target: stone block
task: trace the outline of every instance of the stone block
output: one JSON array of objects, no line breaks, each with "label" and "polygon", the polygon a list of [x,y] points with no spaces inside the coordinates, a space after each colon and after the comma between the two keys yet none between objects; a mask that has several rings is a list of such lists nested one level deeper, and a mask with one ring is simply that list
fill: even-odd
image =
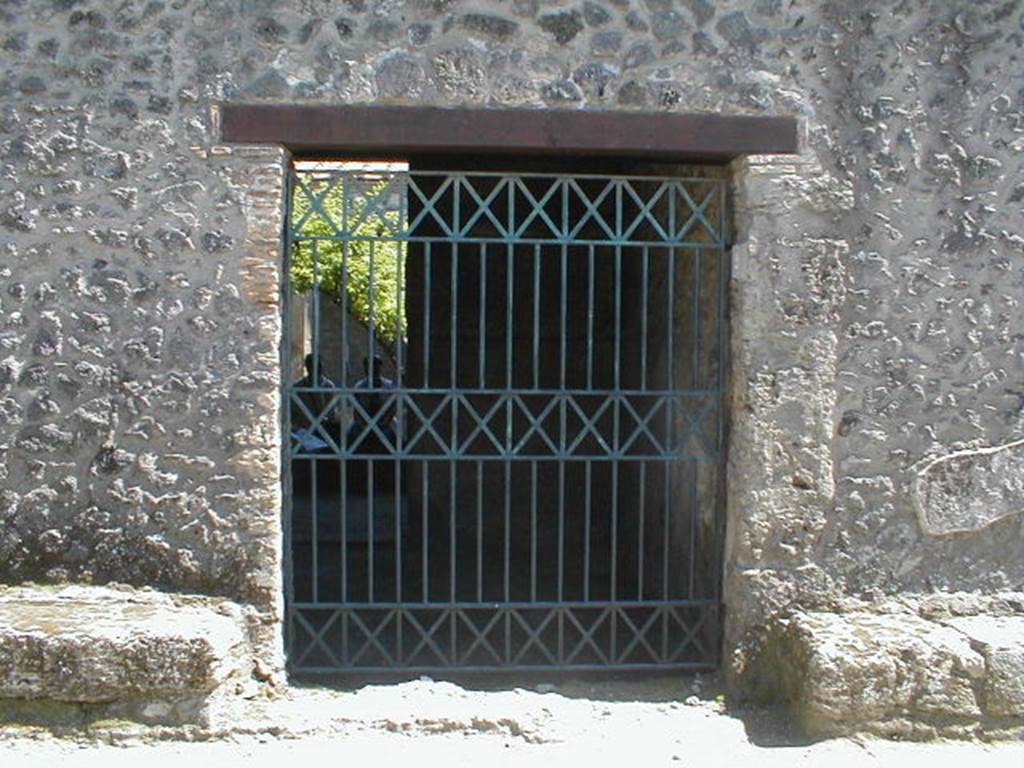
[{"label": "stone block", "polygon": [[248,644],[239,607],[212,598],[181,598],[150,591],[96,587],[70,586],[66,587],[21,587],[0,589],[0,715],[9,720],[31,703],[36,711],[40,702],[79,705],[90,711],[160,723],[207,722],[209,702],[247,679]]},{"label": "stone block", "polygon": [[983,717],[976,692],[986,678],[985,660],[964,633],[909,613],[888,614],[807,612],[776,620],[759,667],[766,698],[785,699],[810,735],[834,735],[863,731],[898,737],[957,733],[956,728],[968,728]]},{"label": "stone block", "polygon": [[922,530],[928,535],[945,535],[978,531],[1001,519],[1024,512],[1024,439],[993,447],[958,451],[931,461],[918,472],[914,486],[914,500]]},{"label": "stone block", "polygon": [[976,650],[984,657],[986,670],[983,702],[985,713],[993,717],[1024,717],[1024,616],[978,616],[959,617],[943,622],[965,635]]}]

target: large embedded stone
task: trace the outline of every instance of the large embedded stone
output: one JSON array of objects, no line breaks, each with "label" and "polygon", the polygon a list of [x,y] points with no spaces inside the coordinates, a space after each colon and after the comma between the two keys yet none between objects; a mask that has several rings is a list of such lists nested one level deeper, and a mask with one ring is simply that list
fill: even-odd
[{"label": "large embedded stone", "polygon": [[775,620],[761,665],[762,683],[772,698],[786,699],[807,731],[813,734],[839,734],[866,730],[893,736],[913,734],[924,724],[970,724],[983,717],[975,691],[986,672],[985,660],[961,631],[908,613],[890,614],[809,612]]},{"label": "large embedded stone", "polygon": [[919,470],[914,487],[914,500],[922,530],[929,535],[942,535],[978,531],[999,520],[1024,511],[1024,439],[993,447],[960,451],[935,459]]},{"label": "large embedded stone", "polygon": [[475,33],[491,39],[503,41],[510,39],[515,35],[519,27],[519,23],[493,14],[477,13],[467,13],[459,16],[455,23],[467,32],[471,34]]},{"label": "large embedded stone", "polygon": [[565,45],[575,38],[584,27],[581,15],[578,11],[572,10],[542,15],[538,21],[539,26],[553,37],[557,43]]},{"label": "large embedded stone", "polygon": [[135,704],[146,720],[191,720],[178,705],[185,701],[190,712],[199,712],[205,699],[225,689],[230,681],[243,682],[248,651],[240,610],[232,604],[210,598],[176,598],[156,592],[96,587],[71,586],[58,588],[24,587],[0,589],[0,710],[10,709],[11,700],[38,700],[82,704]]},{"label": "large embedded stone", "polygon": [[984,658],[986,667],[984,690],[984,707],[986,714],[995,717],[1024,717],[1024,616],[987,616],[980,615],[959,617],[943,622],[965,635]]}]

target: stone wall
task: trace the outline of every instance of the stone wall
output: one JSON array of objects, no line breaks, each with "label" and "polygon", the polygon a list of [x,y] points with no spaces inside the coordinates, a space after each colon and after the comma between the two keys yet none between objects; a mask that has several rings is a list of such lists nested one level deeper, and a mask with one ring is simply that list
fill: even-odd
[{"label": "stone wall", "polygon": [[114,581],[230,597],[253,607],[272,659],[280,599],[278,290],[284,155],[280,150],[220,147],[213,106],[231,102],[391,103],[727,112],[799,116],[806,134],[799,158],[751,158],[734,164],[736,243],[733,253],[733,378],[726,592],[731,666],[740,671],[768,613],[793,606],[821,609],[847,595],[872,600],[898,592],[1024,588],[1024,507],[1017,475],[1024,453],[1024,353],[1019,326],[1024,280],[1023,94],[1020,83],[1024,12],[1017,1],[783,2],[776,0],[567,0],[291,0],[8,0],[0,6],[0,569],[0,581]]}]

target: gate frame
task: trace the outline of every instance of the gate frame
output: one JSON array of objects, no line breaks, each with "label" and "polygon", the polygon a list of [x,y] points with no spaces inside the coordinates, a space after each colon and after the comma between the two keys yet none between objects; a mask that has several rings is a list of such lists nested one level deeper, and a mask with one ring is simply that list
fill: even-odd
[{"label": "gate frame", "polygon": [[[715,253],[718,275],[709,289],[706,301],[714,303],[718,320],[712,325],[715,329],[714,335],[718,340],[718,351],[714,357],[716,369],[713,389],[709,383],[698,385],[696,378],[698,374],[696,368],[694,372],[695,380],[690,386],[679,383],[673,385],[667,384],[649,389],[646,384],[624,385],[623,390],[619,391],[618,374],[616,372],[615,394],[624,396],[653,397],[660,402],[649,413],[656,411],[665,403],[673,403],[679,398],[694,396],[699,393],[691,387],[714,392],[716,436],[714,452],[715,478],[713,495],[715,500],[708,542],[710,548],[706,551],[703,546],[699,550],[701,558],[711,558],[712,568],[702,565],[699,571],[699,582],[708,579],[712,580],[702,587],[696,585],[694,568],[695,544],[699,535],[695,528],[697,524],[696,511],[691,510],[689,537],[690,564],[689,571],[690,577],[684,593],[671,598],[668,593],[669,587],[669,544],[668,517],[666,517],[662,534],[664,538],[664,572],[662,586],[663,593],[658,597],[643,598],[639,593],[634,597],[620,596],[616,597],[615,581],[616,563],[613,558],[611,565],[612,580],[611,595],[605,600],[587,598],[587,589],[585,585],[583,598],[550,600],[537,600],[534,586],[531,598],[514,600],[509,597],[507,583],[504,602],[495,603],[491,599],[485,600],[480,596],[481,583],[479,573],[477,577],[477,586],[478,596],[475,601],[471,599],[456,602],[453,591],[450,600],[428,600],[425,590],[419,600],[412,596],[402,597],[401,586],[394,601],[374,599],[373,582],[372,577],[368,600],[348,600],[345,596],[345,576],[341,580],[342,596],[331,600],[322,600],[318,596],[317,586],[320,582],[317,573],[317,558],[314,551],[312,562],[312,597],[297,598],[294,586],[299,574],[307,574],[308,562],[302,570],[297,570],[296,553],[292,546],[288,544],[287,575],[286,581],[288,598],[287,608],[288,644],[290,663],[294,672],[302,674],[311,673],[322,674],[405,671],[435,673],[439,670],[478,671],[557,669],[590,670],[594,669],[605,670],[649,670],[657,668],[704,670],[717,667],[720,644],[717,640],[707,643],[708,638],[703,636],[709,633],[715,637],[719,636],[721,628],[720,615],[721,601],[720,597],[721,569],[717,564],[721,559],[722,531],[724,508],[723,500],[724,478],[724,453],[722,449],[725,437],[723,408],[727,389],[727,354],[726,350],[727,338],[727,331],[725,323],[726,311],[726,296],[724,291],[728,278],[728,262],[727,258],[730,224],[728,217],[728,187],[727,180],[721,171],[713,171],[707,174],[702,170],[696,175],[689,175],[689,171],[675,166],[678,173],[672,173],[667,169],[644,167],[648,164],[635,164],[639,167],[628,168],[630,172],[627,176],[620,173],[597,174],[591,167],[579,168],[581,164],[593,165],[577,159],[572,160],[569,170],[561,168],[554,172],[549,171],[542,172],[520,166],[529,164],[522,161],[511,164],[507,161],[501,164],[503,171],[479,171],[475,168],[466,168],[460,165],[457,155],[436,169],[428,170],[406,168],[406,170],[390,170],[385,172],[395,178],[408,177],[407,183],[412,185],[414,177],[421,177],[417,183],[430,178],[451,180],[456,178],[456,190],[459,184],[469,184],[471,179],[499,178],[503,184],[510,179],[525,179],[546,180],[557,185],[563,184],[567,179],[580,182],[597,181],[606,185],[604,190],[611,189],[613,185],[625,183],[633,196],[639,209],[635,220],[627,220],[618,225],[612,224],[630,232],[648,215],[641,199],[636,197],[632,185],[647,182],[658,186],[649,199],[651,202],[660,199],[676,200],[674,189],[678,188],[680,196],[677,203],[670,203],[670,209],[674,209],[675,205],[685,205],[685,222],[676,221],[681,227],[677,233],[671,218],[661,223],[671,226],[670,235],[660,231],[661,240],[656,237],[649,240],[645,238],[638,240],[626,234],[624,240],[611,239],[606,243],[609,247],[614,245],[618,254],[619,247],[633,249],[645,244],[655,250],[669,250],[674,256],[677,249],[696,254],[696,274],[701,274],[701,254],[705,252]],[[672,447],[665,444],[659,445],[659,450],[651,454],[645,461],[641,460],[643,466],[650,462],[667,467],[672,466],[677,459],[680,467],[687,466],[692,475],[686,486],[689,490],[685,492],[692,505],[696,506],[699,493],[697,487],[699,482],[697,477],[700,465],[710,457],[704,456],[684,456],[689,452],[681,446],[687,439],[681,438],[680,443]],[[342,179],[359,172],[340,168],[333,170],[322,168],[305,169],[293,168],[289,186],[294,197],[296,190],[302,190],[303,197],[315,206],[315,194],[301,180],[305,174],[325,174]],[[388,242],[421,242],[456,243],[462,241],[471,243],[477,242],[469,232],[447,233],[421,238],[415,237],[412,231],[404,229],[400,232],[389,233]],[[427,662],[417,663],[408,658],[402,659],[403,639],[407,637],[410,642],[417,642],[413,655],[428,646],[435,656],[436,663]],[[628,451],[630,445],[642,431],[647,432],[651,439],[657,441],[646,428],[650,415],[642,419],[624,399],[624,403],[638,423],[625,439],[626,445],[623,450]],[[510,444],[504,444],[505,458],[500,461],[505,461],[506,469],[510,466],[509,460],[518,465],[519,460],[528,460],[534,468],[535,482],[538,460],[543,461],[542,457],[519,456],[519,446],[513,449]],[[302,234],[302,222],[308,221],[312,213],[306,213],[298,225],[294,225],[289,206],[288,247],[291,254],[291,243],[308,241],[310,237]],[[463,655],[458,652],[455,642],[455,629],[456,625],[470,631],[477,638],[471,644],[470,649]],[[324,434],[323,438],[331,444],[331,454],[336,456],[343,463],[346,457],[359,461],[359,452],[340,443],[336,446],[333,439]],[[571,647],[567,655],[563,655],[563,622],[567,617],[572,623],[567,625],[571,630],[574,625],[582,637]],[[404,450],[400,440],[394,447],[396,461],[399,455],[416,462],[425,460],[438,454],[428,453],[420,453],[406,445]],[[558,629],[557,660],[552,655],[552,646],[542,640],[541,635],[556,615],[558,620],[554,623]],[[442,405],[452,395],[456,400],[475,394],[484,394],[486,389],[478,391],[473,385],[456,386],[453,378],[450,386],[453,388],[451,394],[443,398]],[[566,449],[563,444],[567,437],[563,423],[561,435],[561,451],[568,450],[569,456],[558,455],[557,463],[561,472],[563,463],[570,458],[583,458],[589,454],[576,454],[575,447],[580,440],[573,441],[573,447]],[[451,622],[452,646],[442,645],[448,650],[442,651],[434,642],[442,624]],[[339,620],[341,624],[342,648],[340,657],[335,655],[338,649],[329,647],[324,638],[330,628],[336,632]],[[395,632],[397,640],[397,655],[395,659],[379,642],[380,634],[386,627],[388,634]],[[532,646],[536,646],[548,659],[549,663],[542,662],[530,664],[520,661],[521,655]],[[486,662],[479,664],[468,663],[468,657],[479,645],[493,656],[494,664]],[[371,646],[375,647],[384,658],[378,666],[356,663]],[[495,612],[482,630],[467,618],[472,612],[480,610],[489,610]],[[587,466],[596,462],[598,467],[607,462],[614,463],[617,469],[623,457],[602,454],[598,452],[586,462]],[[329,222],[338,241],[358,241],[360,238],[352,233],[344,231],[343,226],[335,222]],[[400,399],[410,396],[414,397],[421,389],[408,379],[403,387],[399,374],[398,390]],[[450,453],[443,453],[439,455],[448,455],[453,465],[452,471],[454,478],[455,466],[461,462],[464,467],[466,463],[472,463],[474,454],[457,452],[457,456]],[[294,460],[308,460],[316,458],[301,451],[289,450],[284,461],[292,465],[285,470],[295,467]],[[611,644],[607,648],[594,640],[594,633],[603,626],[611,631]],[[356,390],[351,390],[351,385],[339,386],[332,384],[329,391],[346,399],[354,398]],[[511,639],[512,629],[521,629],[527,633],[526,642],[522,649],[517,649]],[[684,235],[698,228],[697,219],[707,228],[703,231],[713,239],[706,242]],[[598,658],[588,662],[573,660],[589,644]],[[584,618],[582,625],[575,611],[600,611],[593,623],[588,625]],[[528,614],[537,611],[546,613],[539,626],[533,627],[523,617]],[[505,642],[494,644],[488,636],[496,626],[504,628]],[[678,348],[681,354],[693,353],[695,357],[699,355],[701,341],[695,338],[690,342],[695,346]],[[350,662],[340,660],[347,659],[352,650],[349,640],[353,630],[363,635],[364,639],[355,643],[355,651]],[[617,628],[621,625],[627,635],[623,642],[629,641],[624,651],[620,646],[616,651],[616,642]],[[298,403],[302,395],[297,393],[293,387],[285,387],[290,412],[292,403]],[[318,415],[302,406],[305,415],[313,424],[314,431],[323,417],[323,412]],[[286,329],[286,342],[282,347],[285,355],[294,354],[293,338]],[[654,647],[649,644],[649,632],[661,628],[662,641],[660,645],[655,641]],[[418,619],[414,616],[425,611],[432,611],[439,614],[439,619],[425,621]],[[520,396],[528,396],[528,392],[517,391],[512,394],[510,390],[509,402],[518,401],[521,408],[526,409]],[[377,625],[364,623],[365,616],[380,612],[384,616]],[[577,387],[566,391],[563,396],[572,400],[576,395],[589,393],[589,388],[581,392]],[[712,225],[703,215],[709,202],[713,202],[718,212],[710,215]],[[428,201],[429,193],[421,191],[417,195],[424,204],[426,210],[430,210],[433,199]],[[647,651],[649,658],[629,660],[631,653],[635,651],[639,652],[641,647]],[[302,663],[312,655],[322,652],[321,663],[308,665]],[[630,615],[631,611],[647,611],[651,613],[647,621]],[[297,486],[285,494],[289,503],[294,503],[297,492],[302,493]],[[294,519],[289,517],[286,527],[286,541],[289,541],[289,535],[294,529]],[[294,370],[294,359],[282,359],[282,368]],[[318,614],[324,615],[325,623],[319,627],[315,626],[312,619]],[[680,631],[684,634],[681,643],[677,639],[670,641],[669,634],[674,631]],[[286,289],[284,299],[286,304],[292,300],[292,292],[287,289],[287,273],[284,279]],[[489,415],[479,422],[480,414],[476,414],[480,429],[490,431],[485,422],[489,420]],[[343,550],[341,557],[342,569],[346,571],[344,550],[345,544],[344,532],[340,543]],[[291,489],[290,481],[293,476],[289,470],[284,475],[285,489]],[[317,538],[315,532],[318,528],[314,516],[312,547],[317,550]],[[356,441],[357,445],[375,428],[371,424]],[[614,450],[604,445],[605,452],[618,454],[620,449],[617,439]],[[669,479],[666,473],[665,484],[665,503],[670,502],[668,487]],[[671,406],[667,406],[665,413],[666,423],[676,421],[675,417],[669,416]],[[373,568],[373,538],[371,534],[369,546],[371,552],[369,569]],[[298,643],[298,632],[300,628],[307,637],[308,642]],[[544,435],[545,430],[536,421],[528,433],[538,430]],[[502,236],[512,238],[504,242],[519,242],[517,236],[505,232]],[[419,387],[439,387],[443,390],[447,390],[446,386],[437,384],[428,385],[425,380]],[[433,422],[436,415],[428,417],[420,411],[419,416],[428,423]],[[640,519],[642,527],[644,517],[643,496],[641,493]],[[559,243],[562,235],[552,232],[550,236],[556,238],[548,244]],[[313,508],[318,509],[317,494],[314,489],[312,497]],[[594,198],[598,203],[606,198],[606,191]],[[587,424],[587,417],[575,406],[579,417]],[[478,497],[477,505],[478,525],[483,525],[480,521],[480,501]],[[560,504],[559,519],[561,525],[563,511],[561,506],[565,499],[562,495]],[[704,295],[696,285],[693,296],[699,297]],[[581,436],[595,426],[591,422],[579,435]],[[416,443],[423,434],[422,430],[409,443]],[[672,299],[670,296],[667,311],[670,316],[672,312]],[[527,212],[523,214],[527,223],[535,214],[531,215]],[[561,227],[570,227],[569,219],[562,221]],[[535,303],[534,323],[538,323],[537,306]],[[568,212],[563,203],[562,216],[567,218]],[[474,162],[475,166],[490,164],[485,158],[484,163]],[[538,264],[539,255],[535,253],[533,263]],[[342,182],[330,182],[326,189],[331,189],[333,184],[338,184]],[[411,624],[412,632],[407,633],[404,628]],[[703,300],[694,304],[695,307],[704,306]],[[697,420],[691,424],[696,435]],[[591,214],[600,219],[600,215],[591,209]],[[426,579],[426,563],[424,563],[423,579]],[[508,502],[506,498],[506,524],[507,526]],[[403,569],[399,569],[396,573],[399,580]],[[596,419],[604,409],[603,406],[594,417]],[[477,558],[481,556],[478,539]],[[638,457],[630,453],[625,459],[634,458]],[[468,402],[464,402],[464,406],[473,411]],[[343,521],[345,504],[341,503]],[[398,544],[397,553],[402,553],[402,547]],[[506,581],[509,564],[506,559]],[[491,241],[490,237],[484,235],[484,241]],[[382,460],[383,456],[374,456],[373,459]],[[536,507],[536,495],[534,495],[534,515]],[[613,552],[617,539],[617,535],[613,540]],[[537,387],[536,372],[534,378],[534,386]],[[320,462],[313,461],[313,466],[319,466]],[[313,160],[311,165],[317,166],[318,161]],[[531,561],[537,554],[535,550],[531,556]],[[318,237],[313,237],[312,242],[318,242]],[[473,217],[473,222],[479,217],[479,213]],[[481,202],[482,210],[488,205]],[[293,314],[286,309],[286,313],[289,317]],[[645,248],[645,265],[647,256],[647,248]],[[503,623],[498,621],[502,617],[506,619]],[[643,292],[646,298],[647,292],[646,286]],[[318,323],[314,319],[314,327],[318,327]],[[454,591],[455,585],[453,580],[451,587]],[[639,540],[644,540],[642,531]],[[548,219],[548,226],[554,226]],[[509,379],[506,386],[512,386]],[[512,490],[506,487],[506,494]],[[531,200],[536,205],[540,204],[535,200]],[[577,192],[582,195],[582,191],[577,188]],[[352,402],[348,407],[352,407],[356,404]],[[552,451],[556,451],[549,441]],[[674,460],[669,454],[677,456]],[[341,478],[345,477],[343,468]],[[616,513],[612,511],[613,521]],[[703,170],[710,166],[701,166]],[[563,270],[565,256],[563,252]],[[342,335],[346,335],[343,326]],[[620,263],[617,255],[616,264]],[[669,389],[674,394],[668,395]],[[488,203],[492,197],[487,196]],[[593,239],[585,239],[587,243]],[[671,263],[676,264],[673,257]],[[377,435],[384,439],[378,431]],[[506,542],[506,558],[508,555]],[[562,561],[560,552],[559,563]],[[359,166],[359,160],[354,165]],[[329,461],[329,466],[335,462]],[[396,537],[402,535],[396,532]],[[654,649],[660,647],[660,652]],[[632,634],[631,641],[628,633]],[[691,657],[695,652],[696,658]],[[476,197],[478,202],[482,198]],[[606,231],[608,224],[604,224]],[[318,314],[314,309],[314,316]],[[563,316],[563,330],[565,321]],[[671,332],[667,338],[671,339]],[[501,451],[501,447],[494,445]],[[672,354],[670,349],[669,360]],[[496,440],[492,434],[491,439]]]}]

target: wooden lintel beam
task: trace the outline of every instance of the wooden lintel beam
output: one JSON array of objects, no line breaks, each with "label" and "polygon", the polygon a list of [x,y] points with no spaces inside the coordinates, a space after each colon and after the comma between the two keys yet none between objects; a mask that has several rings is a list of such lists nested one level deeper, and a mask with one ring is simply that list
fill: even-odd
[{"label": "wooden lintel beam", "polygon": [[229,104],[221,107],[222,140],[231,143],[281,144],[297,154],[341,154],[390,156],[473,153],[483,155],[564,155],[615,157],[673,161],[723,163],[743,154],[793,154],[798,150],[798,131],[796,118],[740,115],[617,112],[613,111],[412,107],[394,106],[317,106]]}]

